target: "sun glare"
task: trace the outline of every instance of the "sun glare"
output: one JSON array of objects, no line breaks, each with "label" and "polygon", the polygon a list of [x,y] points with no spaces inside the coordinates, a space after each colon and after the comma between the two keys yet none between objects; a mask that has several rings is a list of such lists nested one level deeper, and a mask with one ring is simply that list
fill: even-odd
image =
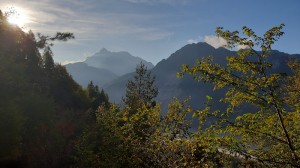
[{"label": "sun glare", "polygon": [[6,11],[7,15],[8,19],[7,17],[9,23],[16,25],[20,27],[24,27],[27,21],[27,17],[25,11],[22,9],[18,7],[17,7],[13,6],[15,7],[11,7]]}]

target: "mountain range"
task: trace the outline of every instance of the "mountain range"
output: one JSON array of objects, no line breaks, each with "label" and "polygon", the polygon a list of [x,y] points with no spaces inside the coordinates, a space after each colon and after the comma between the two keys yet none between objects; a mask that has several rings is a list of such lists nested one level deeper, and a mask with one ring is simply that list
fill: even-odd
[{"label": "mountain range", "polygon": [[[157,102],[161,104],[163,111],[167,110],[167,106],[175,96],[181,100],[191,97],[189,104],[193,108],[203,108],[206,101],[206,95],[212,96],[219,109],[224,109],[225,105],[216,101],[225,95],[225,90],[221,90],[213,91],[213,86],[210,84],[201,82],[194,80],[192,76],[186,75],[182,78],[178,78],[176,74],[180,71],[182,64],[193,65],[197,59],[208,56],[213,56],[215,62],[226,66],[226,56],[238,55],[236,51],[231,51],[224,48],[215,48],[206,43],[201,42],[196,44],[188,44],[169,56],[168,58],[161,61],[152,69],[148,67],[156,78],[155,84],[158,86],[159,93],[156,99]],[[122,105],[122,98],[125,94],[126,86],[128,80],[132,79],[135,74],[134,72],[135,65],[131,68],[132,72],[118,77],[111,75],[114,79],[110,79],[107,83],[102,86],[108,94],[111,101]],[[273,64],[271,72],[284,72],[289,73],[289,69],[286,63],[290,57],[300,58],[300,54],[296,54],[292,55],[275,50],[273,50],[268,60]],[[94,79],[95,81],[99,79],[99,83],[104,78],[99,72],[98,77]],[[95,61],[93,65],[101,65]],[[93,59],[89,58],[86,62],[89,62]],[[70,69],[70,65],[68,65],[66,69]],[[103,48],[100,52],[104,53]],[[249,111],[252,109],[245,109]],[[73,75],[72,71],[69,72]],[[244,108],[243,112],[245,112]]]},{"label": "mountain range", "polygon": [[[191,104],[195,107],[199,107],[205,100],[206,95],[213,95],[217,98],[221,96],[219,93],[213,91],[212,85],[194,80],[191,76],[187,75],[180,79],[176,75],[181,69],[182,64],[193,65],[197,59],[207,56],[213,56],[215,62],[225,66],[226,62],[226,56],[230,56],[237,55],[236,51],[231,51],[224,48],[218,48],[216,49],[208,44],[200,42],[196,44],[189,44],[183,47],[174,53],[169,57],[161,61],[151,70],[152,74],[156,76],[156,84],[159,89],[159,93],[157,99],[158,102],[162,103],[163,107],[164,107],[171,101],[174,96],[181,99],[188,98],[190,95],[192,99]],[[134,75],[134,73],[130,73],[115,79],[103,86],[105,90],[109,95],[111,100],[117,103],[120,103],[125,92],[126,82],[131,79]],[[295,57],[300,58],[299,54],[292,55],[274,50],[273,49],[271,56],[267,59],[273,64],[272,71],[277,72],[285,71],[285,73],[288,69],[286,62],[291,56]]]},{"label": "mountain range", "polygon": [[75,81],[76,81],[81,85],[85,87],[91,81],[92,81],[99,86],[103,86],[107,83],[119,77],[128,73],[134,72],[137,65],[142,63],[151,70],[154,66],[153,64],[142,59],[143,58],[133,56],[129,53],[124,51],[118,52],[112,52],[104,48],[102,48],[99,52],[89,57],[87,57],[85,61],[65,65],[67,70],[71,74]]}]

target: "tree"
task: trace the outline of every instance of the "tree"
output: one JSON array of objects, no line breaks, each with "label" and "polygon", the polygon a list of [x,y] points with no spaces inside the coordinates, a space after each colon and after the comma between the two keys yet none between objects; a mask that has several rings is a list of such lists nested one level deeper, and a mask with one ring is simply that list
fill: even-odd
[{"label": "tree", "polygon": [[[81,132],[84,118],[88,104],[88,99],[79,85],[73,80],[64,67],[53,62],[50,42],[57,40],[65,40],[73,34],[67,33],[57,33],[54,37],[44,36],[45,38],[36,40],[35,36],[33,32],[25,33],[22,29],[7,22],[6,15],[2,15],[0,10],[0,91],[1,95],[0,110],[0,167],[69,167],[71,158],[73,151],[75,141]],[[40,49],[45,51],[47,56],[44,60],[41,56]]]},{"label": "tree", "polygon": [[147,68],[144,64],[140,63],[136,68],[136,73],[133,80],[129,80],[127,84],[126,93],[125,98],[123,98],[123,101],[125,105],[131,108],[131,113],[134,113],[137,109],[143,105],[150,106],[148,107],[155,105],[155,103],[154,99],[157,95],[158,94],[158,90],[156,86],[154,85],[155,79],[155,77],[151,75],[151,72],[147,70]]},{"label": "tree", "polygon": [[[136,73],[133,80],[129,80],[127,84],[126,94],[124,100],[125,107],[121,114],[126,121],[121,121],[120,120],[120,125],[125,126],[130,126],[125,124],[127,121],[136,122],[129,124],[134,127],[132,127],[133,134],[144,141],[153,133],[154,129],[152,129],[153,125],[152,121],[150,122],[151,118],[154,119],[158,115],[157,110],[152,110],[156,105],[153,99],[157,96],[158,92],[157,88],[154,84],[156,78],[152,76],[150,71],[148,71],[144,64],[140,63],[136,68]],[[149,111],[146,110],[149,109]]]},{"label": "tree", "polygon": [[116,113],[120,110],[117,106],[112,104],[108,109],[103,106],[99,106],[96,112],[97,119],[95,126],[90,128],[83,132],[76,146],[77,153],[76,158],[76,167],[131,167],[128,164],[129,158],[126,158],[127,154],[127,144],[123,138],[122,133],[117,120]]},{"label": "tree", "polygon": [[49,71],[49,73],[53,72],[55,64],[54,65],[53,54],[50,47],[48,46],[46,47],[45,47],[43,55],[43,66],[48,73]]},{"label": "tree", "polygon": [[103,89],[102,88],[100,92],[99,89],[99,88],[96,84],[96,87],[91,80],[87,87],[88,94],[92,102],[91,101],[92,107],[93,110],[97,110],[98,107],[102,105],[104,105],[105,108],[108,108],[110,103],[109,104],[109,99],[107,94],[105,93]]},{"label": "tree", "polygon": [[89,113],[89,118],[92,123],[96,122],[96,112],[99,107],[102,106],[107,109],[109,108],[110,104],[108,96],[104,91],[103,88],[100,92],[97,85],[95,86],[91,80],[87,87],[87,90],[88,96],[90,100],[90,105],[91,107],[88,113]]},{"label": "tree", "polygon": [[103,104],[105,108],[108,108],[110,105],[109,98],[107,94],[105,93],[103,89],[101,89],[99,99],[100,104]]},{"label": "tree", "polygon": [[[213,63],[213,57],[208,57],[196,62],[194,66],[183,65],[182,71],[179,75],[186,73],[193,75],[195,79],[207,82],[214,84],[214,89],[228,88],[227,93],[220,101],[228,104],[226,111],[209,113],[210,105],[203,111],[196,114],[200,119],[204,119],[210,116],[217,117],[218,121],[206,130],[206,134],[199,135],[199,140],[205,136],[213,138],[214,145],[221,149],[256,161],[267,166],[278,167],[287,166],[296,167],[300,167],[300,160],[299,162],[300,151],[299,112],[299,108],[285,100],[296,101],[289,96],[300,92],[299,87],[292,86],[288,82],[297,83],[299,75],[299,67],[297,63],[292,66],[295,75],[284,73],[272,73],[271,69],[272,65],[267,59],[272,54],[272,50],[271,46],[285,33],[281,31],[285,24],[281,24],[270,29],[261,37],[257,35],[249,27],[243,27],[243,38],[238,31],[225,31],[220,26],[216,30],[217,35],[228,41],[226,47],[234,48],[238,45],[246,46],[244,50],[239,50],[237,56],[229,56],[226,58],[228,62],[226,67]],[[238,114],[237,110],[246,104],[249,109],[255,110],[250,113],[245,110],[243,114]],[[261,51],[256,51],[255,48],[260,48]]]}]

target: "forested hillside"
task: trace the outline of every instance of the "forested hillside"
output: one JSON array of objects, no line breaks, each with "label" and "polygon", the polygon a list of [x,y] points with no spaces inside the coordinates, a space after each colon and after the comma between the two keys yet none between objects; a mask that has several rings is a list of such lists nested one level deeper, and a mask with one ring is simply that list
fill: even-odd
[{"label": "forested hillside", "polygon": [[70,165],[74,162],[73,156],[78,138],[84,128],[88,126],[93,119],[91,109],[92,100],[89,96],[89,92],[77,84],[67,72],[64,66],[54,63],[52,56],[51,43],[56,40],[65,41],[75,37],[70,33],[58,33],[53,36],[44,36],[40,34],[36,37],[32,32],[26,33],[16,26],[8,23],[5,16],[0,11],[0,94],[1,97],[0,106],[0,167],[62,167]]}]

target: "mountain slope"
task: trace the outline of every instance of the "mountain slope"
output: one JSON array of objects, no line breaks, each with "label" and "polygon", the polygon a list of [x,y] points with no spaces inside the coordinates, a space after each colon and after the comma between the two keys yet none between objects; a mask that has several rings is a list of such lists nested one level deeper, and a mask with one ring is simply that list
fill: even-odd
[{"label": "mountain slope", "polygon": [[[189,96],[193,96],[193,90],[202,90],[200,89],[196,89],[196,85],[199,86],[199,82],[198,82],[187,76],[182,79],[180,79],[175,75],[180,71],[182,63],[183,64],[193,65],[196,59],[204,56],[213,55],[217,55],[216,60],[217,62],[224,63],[225,61],[225,56],[228,55],[233,54],[233,52],[222,48],[216,49],[212,47],[206,43],[200,43],[196,44],[190,44],[185,46],[171,55],[170,57],[161,61],[151,70],[152,74],[156,76],[156,84],[159,88],[159,93],[157,99],[158,102],[162,103],[164,108],[172,99],[175,96],[179,98],[186,98]],[[128,75],[116,79],[109,84],[104,86],[111,99],[118,103],[121,102],[121,97],[120,93],[125,93],[126,84],[128,80],[132,78],[134,74]],[[120,92],[116,94],[115,90],[119,90]],[[194,92],[197,93],[198,91]]]},{"label": "mountain slope", "polygon": [[110,82],[118,77],[135,71],[136,66],[142,62],[144,64],[149,68],[147,69],[151,69],[155,66],[153,64],[142,59],[138,57],[134,57],[127,52],[111,52],[104,48],[97,53],[92,56],[87,58],[84,62],[80,62],[64,65],[68,71],[77,82],[81,85],[85,87],[91,80],[95,84],[102,87],[105,84]]},{"label": "mountain slope", "polygon": [[[181,71],[182,64],[193,65],[196,60],[208,56],[213,56],[215,62],[224,65],[227,63],[226,56],[238,55],[235,51],[231,51],[221,48],[216,49],[205,43],[200,43],[196,44],[189,44],[183,47],[174,53],[168,58],[161,61],[151,70],[152,74],[156,76],[156,83],[159,93],[156,99],[157,102],[161,104],[162,110],[165,112],[170,102],[171,102],[174,96],[182,100],[191,97],[189,104],[193,109],[202,109],[205,105],[206,99],[206,95],[213,97],[214,104],[214,108],[222,111],[226,109],[226,104],[217,101],[224,96],[226,89],[214,91],[212,84],[195,81],[191,75],[185,75],[181,80],[176,76],[177,72]],[[120,77],[114,80],[109,84],[104,86],[105,91],[107,92],[111,100],[117,103],[122,103],[122,98],[125,94],[126,84],[129,80],[133,78],[134,72]],[[271,55],[267,60],[273,64],[270,73],[283,72],[289,73],[290,71],[286,63],[290,57],[294,57],[300,60],[300,54],[292,55],[273,50]],[[240,108],[239,113],[244,113],[251,112],[254,110],[245,105],[244,107]],[[198,121],[193,119],[192,130],[196,130]]]},{"label": "mountain slope", "polygon": [[89,66],[85,63],[81,62],[77,62],[79,63],[67,64],[66,67],[67,71],[72,75],[73,79],[83,86],[86,87],[90,81],[93,81],[95,85],[102,86],[106,83],[118,77],[117,75],[110,71],[109,70],[97,68]]},{"label": "mountain slope", "polygon": [[145,64],[148,69],[152,69],[154,66],[153,64],[142,59],[138,57],[135,57],[128,53],[123,51],[119,52],[111,52],[104,48],[97,53],[92,56],[87,58],[84,62],[90,66],[91,66],[108,70],[114,73],[119,76],[132,72],[134,72],[137,64],[141,63]]},{"label": "mountain slope", "polygon": [[[224,95],[224,90],[213,91],[213,88],[211,84],[195,81],[191,76],[187,75],[180,79],[175,75],[181,70],[182,64],[193,65],[196,60],[206,56],[213,56],[215,62],[225,66],[226,62],[226,56],[236,55],[236,52],[221,48],[216,49],[206,43],[199,43],[197,44],[189,44],[183,47],[174,53],[168,58],[161,61],[151,70],[152,74],[156,76],[156,84],[159,89],[159,93],[157,99],[158,102],[162,104],[162,108],[165,109],[167,108],[167,104],[171,101],[174,96],[180,99],[185,99],[191,96],[190,105],[195,108],[199,108],[203,107],[206,100],[206,95],[211,95],[216,101]],[[128,74],[126,75],[114,80],[109,85],[105,85],[105,90],[109,95],[111,99],[117,103],[120,103],[123,95],[124,95],[127,81],[132,78],[134,74]],[[292,56],[295,57],[300,58],[300,55],[292,55],[281,52],[274,50],[271,55],[268,59],[273,65],[271,72],[289,72],[289,69],[286,64],[287,60]],[[222,104],[219,104],[218,107],[222,107]]]}]

